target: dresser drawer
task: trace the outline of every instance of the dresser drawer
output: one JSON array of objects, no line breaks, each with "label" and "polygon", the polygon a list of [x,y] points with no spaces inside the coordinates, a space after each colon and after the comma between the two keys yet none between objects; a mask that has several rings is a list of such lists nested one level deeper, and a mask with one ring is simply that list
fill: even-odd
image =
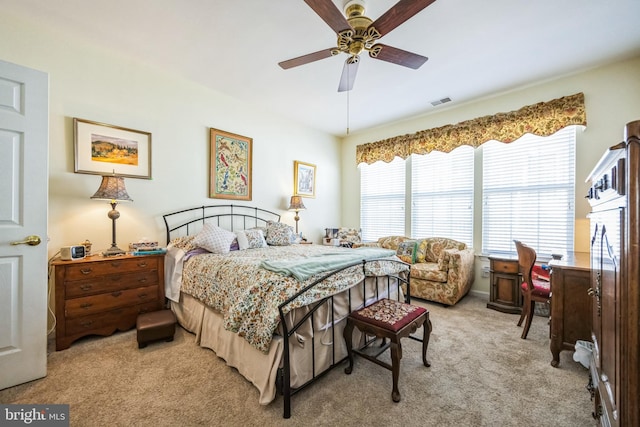
[{"label": "dresser drawer", "polygon": [[56,350],[66,349],[76,340],[84,336],[91,335],[107,336],[118,330],[126,330],[134,327],[139,313],[158,310],[162,308],[165,302],[164,293],[164,254],[159,254],[138,256],[124,255],[116,257],[91,256],[81,260],[55,260],[50,263],[55,269]]},{"label": "dresser drawer", "polygon": [[500,273],[519,274],[519,265],[517,261],[509,261],[493,260],[491,264],[493,272]]},{"label": "dresser drawer", "polygon": [[114,291],[113,292],[71,299],[65,301],[65,316],[69,318],[84,316],[123,307],[159,300],[158,285],[146,287]]},{"label": "dresser drawer", "polygon": [[135,324],[138,315],[142,313],[155,311],[161,308],[159,302],[150,302],[148,303],[121,308],[101,313],[81,317],[66,319],[66,331],[67,335],[83,334],[104,328],[121,329],[123,330],[132,328]]},{"label": "dresser drawer", "polygon": [[146,270],[151,271],[157,271],[158,267],[158,257],[135,257],[126,259],[114,258],[99,262],[88,262],[75,265],[70,265],[65,268],[65,280],[78,280],[113,274]]},{"label": "dresser drawer", "polygon": [[66,298],[74,298],[92,295],[102,293],[109,293],[114,291],[135,288],[158,285],[158,276],[156,271],[144,271],[136,273],[114,274],[107,276],[101,276],[90,279],[75,281],[69,281],[65,282],[65,286]]}]

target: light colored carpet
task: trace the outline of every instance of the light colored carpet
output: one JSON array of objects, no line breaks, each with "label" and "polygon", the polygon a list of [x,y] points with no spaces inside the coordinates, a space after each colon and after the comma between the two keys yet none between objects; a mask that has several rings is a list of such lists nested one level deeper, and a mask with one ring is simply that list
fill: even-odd
[{"label": "light colored carpet", "polygon": [[562,352],[560,368],[550,367],[548,318],[535,317],[527,340],[520,339],[521,329],[516,326],[518,316],[487,309],[484,298],[470,295],[453,307],[417,302],[429,308],[433,327],[428,355],[432,367],[426,368],[421,363],[419,342],[403,339],[403,356],[399,383],[402,401],[394,404],[391,399],[391,372],[360,358],[356,358],[354,372],[346,376],[342,366],[335,369],[317,383],[292,398],[292,419],[282,419],[282,399],[279,395],[269,406],[259,406],[257,390],[211,351],[195,346],[193,335],[178,327],[174,342],[151,344],[141,351],[137,347],[135,330],[103,338],[89,338],[78,341],[67,350],[48,355],[48,377],[0,391],[0,403],[70,404],[71,426],[222,426],[239,425],[262,426],[306,426],[310,425],[343,426],[596,426],[591,414],[593,406],[587,389],[588,371],[572,359],[572,352]]}]

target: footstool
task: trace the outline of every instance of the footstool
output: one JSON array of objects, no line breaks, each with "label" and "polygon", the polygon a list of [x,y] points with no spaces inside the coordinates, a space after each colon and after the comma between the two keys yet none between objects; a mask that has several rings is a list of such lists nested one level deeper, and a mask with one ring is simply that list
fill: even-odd
[{"label": "footstool", "polygon": [[176,318],[174,313],[170,310],[165,309],[159,311],[144,313],[138,315],[136,324],[138,348],[145,348],[149,342],[164,340],[168,342],[173,341],[175,332]]},{"label": "footstool", "polygon": [[[343,334],[347,348],[349,364],[345,369],[345,374],[350,374],[353,369],[353,352],[391,371],[393,381],[392,398],[393,402],[400,402],[401,396],[398,387],[400,364],[402,353],[401,338],[408,337],[422,342],[422,360],[424,365],[429,368],[430,364],[426,357],[427,349],[432,327],[429,317],[429,313],[425,308],[390,299],[383,299],[349,314]],[[352,335],[354,326],[362,332],[383,339],[383,346],[373,355],[363,349],[352,349]],[[377,358],[390,346],[391,352],[391,365]],[[423,334],[422,339],[410,335],[423,325]],[[385,344],[387,338],[391,343]]]}]

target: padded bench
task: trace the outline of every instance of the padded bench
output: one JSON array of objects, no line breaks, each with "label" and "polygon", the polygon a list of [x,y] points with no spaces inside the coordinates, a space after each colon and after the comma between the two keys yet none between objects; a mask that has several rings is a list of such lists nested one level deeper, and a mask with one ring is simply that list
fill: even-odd
[{"label": "padded bench", "polygon": [[[353,369],[354,353],[359,355],[391,371],[393,383],[392,398],[393,402],[399,402],[401,397],[398,387],[398,383],[400,367],[400,360],[402,356],[401,338],[408,337],[422,342],[422,358],[424,366],[429,367],[430,363],[427,359],[427,349],[432,327],[428,312],[425,308],[389,299],[381,299],[371,305],[349,314],[343,334],[347,348],[349,365],[345,369],[345,374],[351,374]],[[362,332],[383,339],[383,346],[373,355],[364,349],[352,349],[352,334],[355,326]],[[391,365],[377,358],[390,346],[391,352]],[[422,326],[423,332],[421,339],[410,335]],[[386,338],[391,342],[385,345]]]},{"label": "padded bench", "polygon": [[146,347],[148,343],[160,340],[164,340],[168,342],[173,341],[175,332],[176,318],[174,313],[171,310],[166,309],[153,312],[143,313],[138,316],[136,324],[138,348],[142,348]]}]

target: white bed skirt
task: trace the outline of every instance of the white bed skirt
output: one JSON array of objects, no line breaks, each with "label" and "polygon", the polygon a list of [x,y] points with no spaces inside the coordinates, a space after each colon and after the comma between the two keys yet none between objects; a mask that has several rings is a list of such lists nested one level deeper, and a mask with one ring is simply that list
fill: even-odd
[{"label": "white bed skirt", "polygon": [[[276,379],[283,360],[284,340],[282,334],[274,334],[268,353],[264,353],[251,345],[242,337],[223,328],[224,321],[222,315],[189,295],[180,293],[180,303],[170,301],[172,309],[182,327],[196,335],[196,344],[212,350],[230,366],[235,368],[259,390],[259,403],[265,405],[274,400],[276,395]],[[342,334],[346,323],[345,319],[349,312],[349,299],[335,296],[333,311],[327,303],[314,314],[313,329],[309,321],[289,339],[291,388],[297,388],[313,378],[312,352],[315,348],[315,370],[316,376],[347,355],[346,346]],[[375,287],[375,279],[367,278],[367,296],[377,295],[377,298],[368,297],[367,305],[379,298],[387,297],[386,284],[378,284],[378,292],[374,291]],[[351,300],[352,310],[363,306],[362,285],[356,285],[351,292]],[[295,310],[287,315],[287,324],[293,324],[308,312],[307,306]],[[356,328],[353,333],[354,347],[362,342],[363,337]],[[396,293],[392,292],[391,298],[395,298]],[[330,328],[333,323],[336,328]]]}]

